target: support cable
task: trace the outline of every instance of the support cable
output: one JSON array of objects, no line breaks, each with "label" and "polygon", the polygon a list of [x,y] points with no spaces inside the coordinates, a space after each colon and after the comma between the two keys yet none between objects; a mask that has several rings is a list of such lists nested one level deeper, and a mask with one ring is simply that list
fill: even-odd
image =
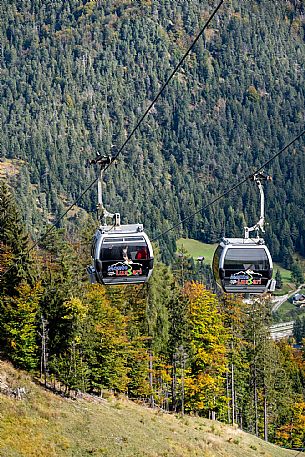
[{"label": "support cable", "polygon": [[[223,4],[225,0],[221,0],[210,16],[189,47],[164,83],[159,91],[153,100],[145,111],[139,119],[135,126],[130,133],[116,154],[112,158],[110,163],[104,167],[105,172],[110,166],[118,157],[122,152],[142,123],[148,114],[151,109],[158,100],[172,79],[186,59],[215,16]],[[24,255],[28,255],[40,242],[44,240],[47,236],[59,223],[76,204],[80,202],[83,197],[96,183],[99,179],[99,175],[98,177],[94,179],[73,203],[60,216],[32,246],[29,249]],[[12,267],[1,275],[4,276]]]},{"label": "support cable", "polygon": [[[111,162],[105,167],[104,171],[106,171],[122,152],[144,120],[167,86],[192,50],[223,4],[225,0],[221,0],[217,6],[213,11],[209,18],[195,38],[190,46],[171,73],[157,94],[128,136],[116,154],[112,158]],[[180,221],[176,224],[160,234],[151,241],[155,241],[169,232],[182,224],[221,199],[233,191],[244,183],[250,178],[260,171],[301,137],[305,134],[305,130],[304,130],[279,151],[254,172],[214,199],[209,203],[190,215]],[[90,183],[80,195],[67,209],[25,253],[21,258],[16,260],[16,263],[22,261],[22,257],[27,256],[40,242],[44,240],[47,236],[59,223],[67,214],[83,197],[94,185],[98,181],[99,177],[97,177]],[[0,278],[7,274],[13,267],[12,266],[2,274]]]},{"label": "support cable", "polygon": [[[263,164],[252,173],[236,183],[236,184],[221,194],[216,197],[210,202],[172,226],[168,229],[162,232],[150,241],[154,242],[157,240],[184,223],[186,221],[192,218],[199,213],[211,206],[215,203],[235,190],[243,184],[249,179],[253,178],[256,174],[260,172],[276,158],[285,151],[305,134],[305,130],[303,130],[279,151]],[[54,224],[45,234],[40,240],[35,243],[24,255],[23,257],[27,256],[34,248],[38,245],[39,241],[43,240],[47,235],[54,227]],[[3,273],[0,278],[6,275],[13,267],[13,265]],[[16,263],[20,262],[22,259],[22,257],[16,261]],[[99,178],[98,178],[90,185],[92,186]],[[65,214],[69,211],[67,210]]]},{"label": "support cable", "polygon": [[300,448],[302,449],[298,450],[297,455],[296,453],[294,457],[298,457],[301,453],[303,453],[304,450],[305,452],[305,448]]},{"label": "support cable", "polygon": [[246,177],[224,192],[216,197],[211,201],[207,204],[203,206],[198,210],[194,212],[166,230],[151,240],[152,242],[157,240],[169,232],[181,225],[186,221],[192,218],[199,213],[211,206],[215,203],[235,190],[243,184],[249,179],[253,178],[256,174],[260,172],[276,158],[285,151],[299,139],[305,134],[305,129],[301,132],[279,151],[268,160],[251,174]]}]

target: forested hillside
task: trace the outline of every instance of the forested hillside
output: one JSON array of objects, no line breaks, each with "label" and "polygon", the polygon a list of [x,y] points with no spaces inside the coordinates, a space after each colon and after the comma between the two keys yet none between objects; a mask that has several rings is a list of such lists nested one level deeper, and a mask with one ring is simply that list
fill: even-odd
[{"label": "forested hillside", "polygon": [[[9,170],[9,159],[17,159],[11,182],[15,187],[28,226],[32,232],[40,232],[45,221],[52,221],[82,192],[95,176],[93,171],[85,168],[85,161],[97,153],[114,155],[215,6],[213,2],[152,0],[140,1],[117,0],[109,1],[12,1],[1,4],[1,170]],[[122,213],[124,220],[144,222],[150,234],[155,235],[208,202],[212,196],[223,191],[235,180],[250,173],[304,128],[304,1],[230,1],[226,2],[209,28],[123,153],[117,169],[108,171],[106,201],[111,209]],[[304,231],[304,140],[301,139],[266,170],[274,179],[267,189],[267,218],[270,223],[267,236],[274,258],[289,266],[293,249],[305,254]],[[251,225],[257,217],[258,203],[257,190],[247,183],[228,198],[184,223],[183,233],[199,240],[214,242],[224,233],[234,236],[240,234],[245,220]],[[175,232],[160,241],[164,260],[173,252]],[[92,212],[97,201],[94,187],[78,205]],[[82,212],[78,209],[70,215],[76,224],[82,217]]]},{"label": "forested hillside", "polygon": [[[181,228],[159,239],[160,246],[155,245],[155,268],[151,280],[144,286],[106,288],[88,285],[85,270],[90,252],[90,239],[97,222],[87,214],[95,211],[97,189],[91,188],[64,220],[46,236],[38,238],[96,177],[94,170],[85,167],[86,161],[98,154],[115,154],[215,7],[211,1],[161,0],[130,1],[16,0],[1,2],[0,56],[1,60],[0,116],[1,122],[0,205],[0,357],[39,376],[47,387],[68,396],[84,392],[99,396],[111,391],[176,414],[191,414],[224,421],[285,447],[302,448],[305,438],[305,371],[302,321],[294,327],[298,348],[293,347],[293,341],[275,342],[269,338],[270,304],[265,296],[248,305],[235,296],[216,296],[207,286],[210,272],[203,267],[203,276],[185,252],[172,261],[176,238],[182,235],[213,243],[222,235],[240,235],[244,224],[252,225],[257,219],[259,207],[258,190],[248,181],[233,194],[186,221]],[[123,222],[143,222],[152,238],[198,209],[239,180],[252,172],[304,129],[304,111],[305,1],[228,0],[123,152],[117,167],[111,167],[105,178],[105,201],[110,210],[121,212]],[[266,185],[267,239],[274,259],[290,268],[295,250],[305,255],[304,187],[305,183],[304,137],[270,164],[266,171],[274,180]],[[34,250],[31,240],[40,238]]]},{"label": "forested hillside", "polygon": [[[0,360],[9,360],[17,367],[25,369],[36,375],[46,387],[66,396],[88,393],[94,396],[104,396],[111,392],[168,412],[196,415],[239,426],[243,430],[284,447],[302,448],[305,438],[305,360],[302,342],[304,327],[300,321],[295,326],[295,337],[299,345],[293,348],[293,340],[276,342],[270,338],[270,305],[268,297],[259,297],[250,304],[243,302],[239,296],[216,296],[202,284],[203,278],[192,263],[187,264],[185,256],[179,257],[172,269],[157,260],[151,280],[146,285],[107,287],[89,284],[84,274],[90,250],[83,231],[77,232],[72,241],[65,240],[63,230],[53,230],[39,247],[28,253],[29,242],[15,203],[6,186],[1,184],[0,192]],[[189,281],[197,272],[200,282]]]}]

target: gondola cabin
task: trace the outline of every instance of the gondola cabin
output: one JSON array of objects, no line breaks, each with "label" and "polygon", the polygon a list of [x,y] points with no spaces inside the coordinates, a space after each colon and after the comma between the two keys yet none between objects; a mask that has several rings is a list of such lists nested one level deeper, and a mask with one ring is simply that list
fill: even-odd
[{"label": "gondola cabin", "polygon": [[152,274],[154,257],[151,243],[147,235],[143,230],[143,224],[131,224],[127,225],[121,225],[113,227],[109,226],[102,226],[96,232],[93,239],[91,253],[92,261],[92,265],[87,269],[91,283],[101,283],[106,285],[135,284],[146,283]]},{"label": "gondola cabin", "polygon": [[274,290],[275,282],[272,278],[273,264],[270,253],[262,238],[223,238],[216,250],[214,254],[213,263],[213,269],[214,277],[217,283],[225,292],[232,293],[251,293],[258,294]]}]

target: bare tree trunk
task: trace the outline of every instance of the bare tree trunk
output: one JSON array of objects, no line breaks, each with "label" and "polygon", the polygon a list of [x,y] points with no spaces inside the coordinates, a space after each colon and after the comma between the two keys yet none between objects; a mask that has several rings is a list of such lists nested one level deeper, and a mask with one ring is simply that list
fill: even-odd
[{"label": "bare tree trunk", "polygon": [[235,418],[235,410],[236,412],[235,403],[235,392],[234,375],[234,365],[235,364],[231,363],[231,387],[232,405],[232,423],[234,426]]},{"label": "bare tree trunk", "polygon": [[178,353],[180,357],[181,375],[181,411],[182,415],[184,415],[185,403],[185,369],[187,357],[187,354],[184,349],[183,345],[180,345],[178,349]]},{"label": "bare tree trunk", "polygon": [[256,371],[256,367],[254,367],[254,398],[255,416],[255,435],[258,436],[258,406],[257,389]]},{"label": "bare tree trunk", "polygon": [[41,354],[40,373],[40,377],[44,376],[44,384],[46,387],[47,381],[47,352],[48,332],[47,325],[48,323],[46,319],[41,315],[42,328],[41,341]]},{"label": "bare tree trunk", "polygon": [[256,342],[256,335],[254,317],[254,313],[255,311],[254,306],[254,302],[252,302],[253,310],[252,320],[253,340],[253,384],[254,416],[255,423],[254,425],[255,431],[255,435],[258,436],[258,402],[257,383],[257,369],[256,362],[257,356],[256,351],[257,353]]},{"label": "bare tree trunk", "polygon": [[153,387],[153,355],[151,350],[150,349],[149,356],[149,383],[151,392],[150,399],[150,405],[153,409],[155,405],[154,404]]},{"label": "bare tree trunk", "polygon": [[177,363],[176,352],[173,356],[173,360],[172,377],[172,409],[175,413],[177,410]]},{"label": "bare tree trunk", "polygon": [[267,403],[267,389],[265,385],[264,387],[264,440],[267,441],[268,441],[268,420]]},{"label": "bare tree trunk", "polygon": [[[226,395],[228,399],[229,397],[229,373],[227,369],[226,374]],[[227,412],[228,422],[230,425],[231,421],[231,414],[230,405],[230,401],[228,401],[228,408]]]}]

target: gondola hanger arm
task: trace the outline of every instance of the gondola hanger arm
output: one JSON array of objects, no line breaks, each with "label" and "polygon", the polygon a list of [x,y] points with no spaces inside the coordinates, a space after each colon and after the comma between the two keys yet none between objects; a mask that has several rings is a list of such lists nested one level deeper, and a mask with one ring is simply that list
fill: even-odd
[{"label": "gondola hanger arm", "polygon": [[268,175],[264,175],[261,171],[251,176],[250,179],[256,183],[259,189],[260,195],[260,217],[257,223],[251,227],[244,227],[244,238],[248,240],[250,232],[256,231],[257,233],[257,238],[259,237],[259,233],[260,231],[264,233],[265,231],[264,227],[265,223],[265,204],[264,191],[263,187],[262,182],[268,180],[268,181],[272,180],[272,177]]},{"label": "gondola hanger arm", "polygon": [[113,163],[117,166],[117,161],[114,157],[110,156],[102,156],[98,154],[94,159],[89,159],[87,162],[87,166],[92,165],[97,165],[100,167],[98,179],[98,200],[97,209],[100,220],[103,225],[107,225],[107,219],[112,219],[113,225],[117,227],[120,226],[120,213],[111,213],[104,207],[102,195],[103,175],[104,171]]}]

